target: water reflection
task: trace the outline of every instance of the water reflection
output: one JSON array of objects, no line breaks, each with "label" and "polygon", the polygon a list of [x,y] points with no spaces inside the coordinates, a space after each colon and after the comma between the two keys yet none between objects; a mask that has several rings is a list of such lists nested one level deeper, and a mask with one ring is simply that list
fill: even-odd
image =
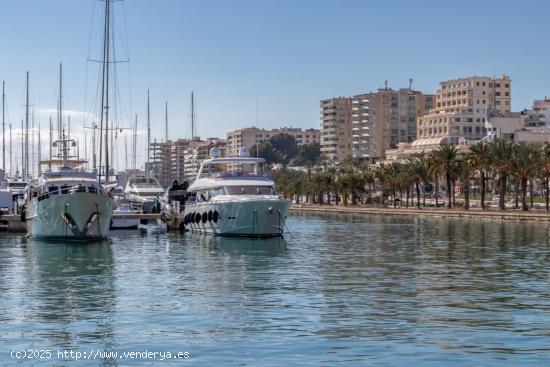
[{"label": "water reflection", "polygon": [[44,339],[45,345],[55,345],[65,348],[76,347],[82,339],[101,344],[105,348],[110,347],[112,331],[112,318],[116,301],[116,293],[114,277],[114,263],[110,244],[106,242],[79,244],[69,244],[45,242],[31,239],[25,247],[25,278],[27,282],[25,286],[25,298],[33,301],[25,305],[23,323],[37,325],[36,336]]}]

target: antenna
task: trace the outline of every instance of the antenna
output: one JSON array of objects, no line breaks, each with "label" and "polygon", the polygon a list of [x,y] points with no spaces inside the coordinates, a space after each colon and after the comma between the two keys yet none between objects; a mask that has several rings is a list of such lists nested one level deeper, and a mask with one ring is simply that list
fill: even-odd
[{"label": "antenna", "polygon": [[386,91],[388,88],[388,80],[385,80],[384,84]]},{"label": "antenna", "polygon": [[409,78],[409,91],[413,90],[412,89],[413,78],[412,80],[412,78]]}]

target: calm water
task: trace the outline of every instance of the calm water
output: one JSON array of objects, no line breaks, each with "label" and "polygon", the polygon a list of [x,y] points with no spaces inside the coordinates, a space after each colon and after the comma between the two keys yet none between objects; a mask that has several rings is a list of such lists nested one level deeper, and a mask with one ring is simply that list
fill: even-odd
[{"label": "calm water", "polygon": [[[27,240],[20,235],[0,235],[0,365],[15,363],[10,357],[10,349],[58,349],[116,351],[188,351],[191,357],[186,361],[149,360],[141,364],[205,366],[224,365],[279,366],[302,365],[318,366],[411,365],[543,365],[550,359],[550,224],[541,223],[520,223],[485,221],[348,216],[296,215],[287,222],[293,234],[284,240],[247,240],[172,233],[120,232],[107,242],[79,245],[67,245]],[[78,365],[133,365],[136,360],[79,360]],[[54,358],[34,365],[66,365],[71,363]]]}]

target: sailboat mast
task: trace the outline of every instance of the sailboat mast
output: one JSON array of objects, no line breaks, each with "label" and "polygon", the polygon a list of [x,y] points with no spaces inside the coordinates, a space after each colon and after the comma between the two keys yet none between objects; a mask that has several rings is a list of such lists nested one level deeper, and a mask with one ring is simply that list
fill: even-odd
[{"label": "sailboat mast", "polygon": [[27,70],[26,75],[26,101],[25,124],[24,147],[24,155],[23,159],[24,163],[24,169],[23,176],[28,179],[29,175],[28,142],[29,117],[29,73]]},{"label": "sailboat mast", "polygon": [[168,142],[168,106],[166,101],[165,104],[165,142]]},{"label": "sailboat mast", "polygon": [[138,117],[136,113],[135,118],[134,128],[133,135],[133,152],[132,150],[133,158],[133,164],[132,166],[134,174],[135,174],[136,169],[137,153],[137,131]]},{"label": "sailboat mast", "polygon": [[31,169],[31,176],[33,176],[35,167],[35,119],[34,108],[32,109],[31,118]]},{"label": "sailboat mast", "polygon": [[3,81],[2,86],[2,139],[3,143],[2,146],[2,167],[5,173],[6,168],[6,164],[5,153],[6,155],[5,146],[5,81]]},{"label": "sailboat mast", "polygon": [[40,128],[40,124],[38,124],[38,158],[37,156],[38,164],[38,175],[41,175],[41,141]]},{"label": "sailboat mast", "polygon": [[58,110],[58,129],[57,127],[58,133],[58,140],[62,140],[62,132],[63,128],[62,111],[62,63],[60,63],[59,68],[59,89]]},{"label": "sailboat mast", "polygon": [[[109,36],[110,22],[109,18],[110,14],[110,0],[105,0],[104,26],[103,43],[102,77],[101,96],[100,133],[99,162],[100,165],[98,175],[99,181],[101,181],[101,169],[103,148],[103,144],[105,144],[105,174],[107,177],[108,155],[108,135],[107,108],[108,100],[105,95],[108,95],[108,79],[109,57]],[[104,121],[105,119],[105,134],[103,137]]]},{"label": "sailboat mast", "polygon": [[195,93],[191,92],[191,139],[192,141],[195,135],[195,122],[194,103],[194,94]]},{"label": "sailboat mast", "polygon": [[106,28],[105,26],[106,33],[105,42],[106,40],[105,48],[105,52],[106,56],[103,61],[104,61],[104,66],[106,70],[105,85],[105,184],[109,184],[109,168],[109,140],[108,142],[109,134],[109,57],[110,47],[109,43],[110,39],[110,0],[105,0],[106,6]]},{"label": "sailboat mast", "polygon": [[147,168],[149,168],[150,158],[150,93],[148,88],[147,95]]},{"label": "sailboat mast", "polygon": [[10,166],[10,174],[13,174],[12,155],[12,125],[10,122],[9,127],[9,150],[10,158],[9,156],[10,163],[9,168]]},{"label": "sailboat mast", "polygon": [[[52,155],[53,133],[53,125],[52,118],[50,115],[49,120],[49,161],[53,160],[52,159]],[[51,172],[51,161],[48,166],[48,167]]]}]

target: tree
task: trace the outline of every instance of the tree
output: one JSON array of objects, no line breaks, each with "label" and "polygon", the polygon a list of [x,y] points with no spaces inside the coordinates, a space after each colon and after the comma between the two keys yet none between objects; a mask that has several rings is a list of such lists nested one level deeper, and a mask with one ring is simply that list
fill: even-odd
[{"label": "tree", "polygon": [[550,187],[549,181],[550,181],[550,144],[545,144],[542,150],[541,155],[541,161],[542,173],[544,182],[545,194],[545,203],[546,211],[550,211],[550,195],[549,191]]},{"label": "tree", "polygon": [[480,197],[481,207],[483,211],[485,208],[486,182],[486,177],[487,171],[491,168],[490,161],[490,153],[488,145],[482,141],[470,146],[470,150],[471,154],[470,157],[473,168],[479,171],[480,175]]},{"label": "tree", "polygon": [[541,166],[540,154],[538,148],[532,144],[521,142],[513,146],[513,158],[515,169],[515,173],[518,177],[522,195],[522,210],[527,211],[528,209],[526,200],[527,190],[527,182],[534,177]]},{"label": "tree", "polygon": [[512,173],[513,164],[512,160],[513,154],[511,143],[501,138],[498,138],[489,143],[490,161],[494,171],[497,173],[500,186],[500,195],[499,206],[501,210],[505,210],[505,196],[506,192],[508,175]]},{"label": "tree", "polygon": [[286,165],[297,155],[298,149],[296,141],[294,137],[288,134],[278,134],[273,136],[267,141],[261,142],[250,149],[250,156],[257,156],[266,159],[266,163],[271,164],[276,163]]},{"label": "tree", "polygon": [[310,144],[305,144],[298,148],[297,155],[292,159],[291,164],[293,166],[299,166],[312,167],[320,161],[321,154],[320,147],[319,143],[315,142]]},{"label": "tree", "polygon": [[447,207],[451,209],[451,200],[452,196],[451,187],[453,181],[453,177],[456,171],[456,165],[457,161],[458,151],[455,145],[445,144],[440,146],[432,152],[433,165],[439,167],[440,171],[444,172],[446,180],[447,194]]},{"label": "tree", "polygon": [[409,173],[413,182],[415,186],[417,199],[417,207],[420,208],[420,183],[422,182],[426,183],[428,180],[428,174],[427,161],[422,158],[416,158],[408,160]]}]

